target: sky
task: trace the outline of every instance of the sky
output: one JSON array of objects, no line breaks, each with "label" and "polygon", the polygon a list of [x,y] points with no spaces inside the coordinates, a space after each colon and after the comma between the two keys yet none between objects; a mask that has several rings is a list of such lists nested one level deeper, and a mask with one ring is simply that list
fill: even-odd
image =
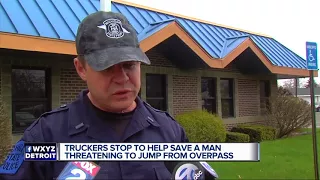
[{"label": "sky", "polygon": [[[189,0],[126,0],[126,1],[170,12],[208,21],[215,23],[242,29],[253,32],[266,35],[272,37],[302,57],[306,59],[306,41],[316,42],[319,50],[320,47],[320,13],[319,9],[320,5],[320,0],[197,0],[193,1]],[[320,83],[320,78],[317,76],[316,81]],[[301,79],[301,81],[306,81],[306,79]],[[318,52],[318,62],[319,60],[319,51]]]}]

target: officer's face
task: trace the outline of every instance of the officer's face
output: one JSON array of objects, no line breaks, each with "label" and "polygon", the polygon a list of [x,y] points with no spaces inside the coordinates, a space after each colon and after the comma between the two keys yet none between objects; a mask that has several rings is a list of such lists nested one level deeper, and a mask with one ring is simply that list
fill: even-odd
[{"label": "officer's face", "polygon": [[135,99],[140,89],[140,62],[124,62],[113,66],[103,71],[98,72],[93,70],[91,67],[86,64],[79,63],[79,61],[75,59],[75,66],[80,76],[83,80],[87,82],[87,85],[90,92],[91,100],[95,101],[94,103],[99,106],[105,110],[116,112],[122,111],[132,107]]}]

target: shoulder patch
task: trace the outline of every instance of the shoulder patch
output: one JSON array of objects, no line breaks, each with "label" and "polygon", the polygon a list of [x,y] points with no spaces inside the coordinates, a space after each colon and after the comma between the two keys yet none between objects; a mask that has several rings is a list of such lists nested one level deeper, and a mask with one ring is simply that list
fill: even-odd
[{"label": "shoulder patch", "polygon": [[8,155],[5,161],[0,167],[0,174],[16,174],[17,170],[18,171],[22,164],[24,160],[24,141],[20,140],[20,141],[16,143],[13,149]]}]

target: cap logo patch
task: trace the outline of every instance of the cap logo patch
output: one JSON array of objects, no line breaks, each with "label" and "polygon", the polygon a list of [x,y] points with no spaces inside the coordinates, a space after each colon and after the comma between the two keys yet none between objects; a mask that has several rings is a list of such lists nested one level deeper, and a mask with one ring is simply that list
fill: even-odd
[{"label": "cap logo patch", "polygon": [[123,27],[121,21],[117,19],[108,19],[103,22],[103,25],[97,26],[97,27],[105,30],[105,33],[108,38],[113,38],[117,39],[123,37],[125,33],[131,33],[124,28]]}]

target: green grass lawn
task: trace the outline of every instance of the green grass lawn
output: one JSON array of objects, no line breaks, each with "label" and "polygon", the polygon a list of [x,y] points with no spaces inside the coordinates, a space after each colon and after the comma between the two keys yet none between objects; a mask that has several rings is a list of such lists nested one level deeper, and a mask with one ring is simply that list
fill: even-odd
[{"label": "green grass lawn", "polygon": [[[266,141],[261,143],[260,154],[260,162],[210,162],[209,164],[215,169],[219,176],[219,179],[314,179],[313,156],[312,136],[310,134],[272,141]],[[320,130],[317,130],[318,153],[320,148]]]}]

